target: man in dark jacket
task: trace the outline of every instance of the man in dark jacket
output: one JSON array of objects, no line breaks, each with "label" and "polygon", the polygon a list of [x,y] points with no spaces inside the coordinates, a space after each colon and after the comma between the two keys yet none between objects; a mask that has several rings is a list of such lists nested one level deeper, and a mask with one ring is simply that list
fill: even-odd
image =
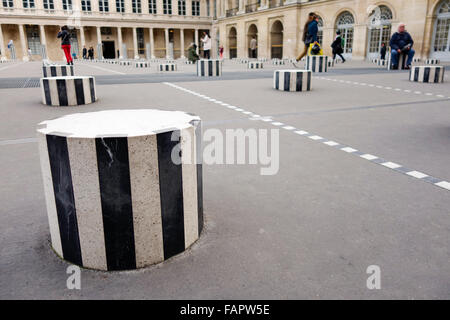
[{"label": "man in dark jacket", "polygon": [[85,46],[83,46],[82,53],[82,55],[83,59],[87,59],[87,50]]},{"label": "man in dark jacket", "polygon": [[398,69],[398,59],[400,54],[406,54],[408,57],[406,64],[406,69],[410,69],[410,68],[415,52],[412,48],[414,42],[412,38],[409,33],[405,29],[405,24],[401,23],[398,28],[398,32],[395,32],[392,36],[390,42],[392,63],[393,65],[393,69]]}]

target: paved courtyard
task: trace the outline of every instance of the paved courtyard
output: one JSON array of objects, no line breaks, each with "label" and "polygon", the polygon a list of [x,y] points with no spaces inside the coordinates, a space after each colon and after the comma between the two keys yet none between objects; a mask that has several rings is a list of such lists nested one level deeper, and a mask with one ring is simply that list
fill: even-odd
[{"label": "paved courtyard", "polygon": [[[409,83],[407,71],[389,72],[368,62],[350,62],[337,65],[326,73],[313,75],[312,91],[291,93],[272,90],[272,76],[275,69],[292,69],[291,65],[273,66],[267,61],[262,70],[248,70],[245,64],[224,61],[223,77],[211,79],[195,77],[195,65],[178,64],[179,71],[171,73],[156,72],[156,63],[147,69],[92,62],[75,62],[76,75],[96,76],[98,103],[76,107],[49,107],[42,104],[38,81],[41,76],[41,62],[20,62],[0,64],[0,243],[0,299],[401,299],[450,299],[450,68],[442,84]],[[143,108],[186,111],[201,116],[203,129],[280,129],[279,172],[275,175],[260,175],[260,165],[203,165],[203,187],[205,227],[200,239],[187,251],[160,264],[136,271],[118,272],[101,272],[82,269],[80,290],[68,290],[66,286],[68,264],[57,257],[51,249],[49,231],[35,130],[39,122],[72,113],[116,109],[138,109]],[[381,290],[368,290],[366,268],[375,264],[381,269]]]}]

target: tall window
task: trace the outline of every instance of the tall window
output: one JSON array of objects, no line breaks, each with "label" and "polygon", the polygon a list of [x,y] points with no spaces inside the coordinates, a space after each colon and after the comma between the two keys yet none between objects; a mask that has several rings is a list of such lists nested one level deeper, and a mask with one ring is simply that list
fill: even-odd
[{"label": "tall window", "polygon": [[44,0],[43,2],[43,6],[45,10],[54,10],[54,0]]},{"label": "tall window", "polygon": [[206,0],[206,14],[209,18],[210,14],[210,1],[208,0]]},{"label": "tall window", "polygon": [[23,0],[23,8],[35,8],[35,4],[34,0]]},{"label": "tall window", "polygon": [[26,29],[28,47],[33,55],[37,55],[41,54],[41,50],[40,35],[39,30],[37,26],[27,26]]},{"label": "tall window", "polygon": [[436,13],[437,17],[435,24],[434,33],[434,40],[431,53],[433,58],[438,58],[447,60],[450,56],[450,0],[444,0],[437,9]]},{"label": "tall window", "polygon": [[141,0],[132,0],[132,9],[133,13],[140,13],[142,12],[141,7]]},{"label": "tall window", "polygon": [[200,14],[200,1],[192,1],[192,16],[199,16]]},{"label": "tall window", "polygon": [[102,12],[109,12],[109,7],[108,0],[99,0],[99,11]]},{"label": "tall window", "polygon": [[379,53],[381,48],[381,44],[384,43],[388,46],[390,41],[391,33],[391,28],[392,12],[387,6],[381,5],[374,9],[369,17],[368,57],[371,58],[377,57]]},{"label": "tall window", "polygon": [[318,18],[318,24],[317,41],[322,45],[323,43],[323,20],[319,15]]},{"label": "tall window", "polygon": [[88,12],[91,12],[92,8],[91,10],[91,0],[83,0],[81,1],[82,11]]},{"label": "tall window", "polygon": [[336,29],[340,31],[341,32],[341,36],[344,41],[344,47],[343,45],[344,54],[352,54],[353,34],[354,18],[352,14],[350,12],[346,11],[342,13],[341,13],[337,20],[336,25]]},{"label": "tall window", "polygon": [[145,54],[145,48],[144,33],[144,29],[142,28],[137,28],[136,30],[137,38],[138,50],[138,54]]},{"label": "tall window", "polygon": [[170,0],[163,0],[163,13],[166,14],[172,14],[172,1]]},{"label": "tall window", "polygon": [[68,11],[72,10],[72,0],[62,0],[62,4],[63,8],[64,11]]},{"label": "tall window", "polygon": [[186,1],[184,0],[178,0],[178,14],[181,15],[186,15]]},{"label": "tall window", "polygon": [[6,8],[13,8],[14,6],[14,4],[13,0],[5,0],[1,1],[3,2],[3,7]]},{"label": "tall window", "polygon": [[157,13],[156,0],[149,0],[149,13],[151,14],[155,14]]},{"label": "tall window", "polygon": [[124,13],[125,11],[125,7],[124,0],[116,0],[116,12]]}]

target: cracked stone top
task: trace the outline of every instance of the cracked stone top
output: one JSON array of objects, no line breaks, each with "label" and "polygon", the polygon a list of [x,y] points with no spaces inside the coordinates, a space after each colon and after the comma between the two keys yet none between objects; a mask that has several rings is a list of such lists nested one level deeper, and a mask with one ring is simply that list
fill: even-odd
[{"label": "cracked stone top", "polygon": [[137,136],[150,135],[159,132],[171,131],[177,129],[183,129],[192,126],[195,121],[199,121],[200,117],[180,111],[167,111],[151,109],[138,109],[134,110],[110,110],[86,113],[79,113],[68,115],[52,120],[47,120],[39,123],[37,130],[39,133],[78,138],[88,138],[122,136]]}]

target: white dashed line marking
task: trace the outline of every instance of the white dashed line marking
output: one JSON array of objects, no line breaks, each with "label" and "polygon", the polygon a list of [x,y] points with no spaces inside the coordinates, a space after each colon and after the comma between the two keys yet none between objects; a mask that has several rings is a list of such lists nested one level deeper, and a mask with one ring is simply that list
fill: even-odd
[{"label": "white dashed line marking", "polygon": [[409,171],[411,172],[407,172],[406,174],[416,178],[421,179],[428,176],[428,175],[425,174],[418,171]]},{"label": "white dashed line marking", "polygon": [[393,162],[385,162],[380,164],[391,169],[395,169],[400,167],[402,166]]},{"label": "white dashed line marking", "polygon": [[370,154],[364,154],[359,157],[366,159],[367,160],[372,160],[377,159],[379,158],[375,156]]},{"label": "white dashed line marking", "polygon": [[341,150],[346,152],[348,153],[352,153],[357,151],[359,151],[350,147],[343,147],[345,148],[341,148]]}]

